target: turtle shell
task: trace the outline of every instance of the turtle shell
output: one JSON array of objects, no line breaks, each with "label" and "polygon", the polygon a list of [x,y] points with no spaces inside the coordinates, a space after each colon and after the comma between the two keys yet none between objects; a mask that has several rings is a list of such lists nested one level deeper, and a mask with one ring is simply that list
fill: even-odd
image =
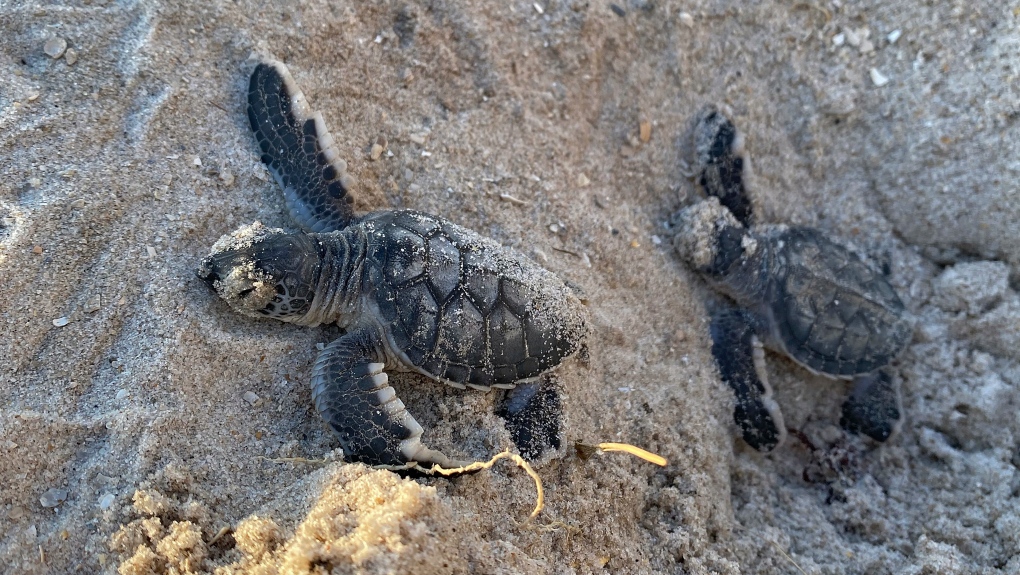
[{"label": "turtle shell", "polygon": [[791,357],[813,371],[842,378],[871,372],[889,363],[910,342],[913,326],[903,304],[888,281],[846,248],[828,239],[822,232],[809,228],[788,228],[769,237],[775,256],[775,271],[770,299],[773,339]]},{"label": "turtle shell", "polygon": [[451,383],[479,387],[506,386],[535,377],[558,364],[577,349],[585,328],[580,302],[558,278],[527,259],[474,232],[428,214],[411,211],[387,211],[370,214],[359,222],[368,236],[364,293],[376,304],[378,317],[392,352],[418,370]]}]

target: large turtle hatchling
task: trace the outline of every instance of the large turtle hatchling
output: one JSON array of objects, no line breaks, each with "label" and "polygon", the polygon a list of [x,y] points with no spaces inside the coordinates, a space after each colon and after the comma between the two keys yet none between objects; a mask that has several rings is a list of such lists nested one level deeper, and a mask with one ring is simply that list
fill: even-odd
[{"label": "large turtle hatchling", "polygon": [[741,141],[732,123],[715,107],[701,115],[695,130],[696,175],[708,198],[683,209],[673,219],[675,226],[674,246],[682,259],[737,305],[714,311],[711,324],[712,350],[722,377],[736,395],[734,418],[747,444],[766,453],[781,444],[786,433],[781,413],[771,395],[764,364],[763,345],[786,355],[815,374],[856,381],[842,408],[841,425],[850,431],[884,442],[897,430],[901,420],[899,391],[890,375],[881,369],[893,360],[911,341],[913,326],[903,304],[887,280],[858,257],[817,229],[780,225],[751,225],[752,213],[744,182],[745,163]]},{"label": "large turtle hatchling", "polygon": [[434,464],[454,468],[464,464],[422,444],[422,430],[388,383],[387,370],[415,371],[459,388],[512,388],[518,383],[532,381],[576,351],[586,328],[580,301],[556,276],[507,248],[442,218],[410,210],[382,210],[358,216],[353,213],[349,191],[352,181],[319,112],[313,113],[284,64],[266,58],[256,65],[249,83],[247,113],[264,161],[280,186],[290,215],[305,232],[289,233],[254,223],[218,240],[197,272],[236,312],[309,326],[336,323],[345,334],[323,348],[314,365],[311,384],[314,406],[339,439],[347,460],[394,468]]}]

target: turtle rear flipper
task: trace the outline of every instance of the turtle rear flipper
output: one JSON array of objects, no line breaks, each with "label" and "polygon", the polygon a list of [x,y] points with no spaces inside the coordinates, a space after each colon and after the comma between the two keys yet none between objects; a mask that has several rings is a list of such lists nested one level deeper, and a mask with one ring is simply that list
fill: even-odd
[{"label": "turtle rear flipper", "polygon": [[864,434],[880,442],[886,441],[897,432],[902,423],[902,410],[899,390],[891,376],[882,369],[875,373],[856,378],[853,389],[842,407],[841,426],[853,433]]},{"label": "turtle rear flipper", "polygon": [[425,447],[421,442],[422,428],[409,413],[388,382],[388,376],[382,371],[384,367],[381,341],[376,333],[367,329],[361,329],[345,335],[326,346],[317,359],[313,369],[312,386],[313,403],[321,416],[330,426],[339,439],[346,458],[374,466],[393,468],[405,468],[420,464],[428,466],[434,463],[446,468],[464,467],[466,463],[451,459],[442,453]]},{"label": "turtle rear flipper", "polygon": [[770,452],[781,444],[785,438],[786,432],[781,412],[772,397],[772,391],[764,374],[763,346],[753,332],[754,320],[748,313],[738,310],[727,310],[713,314],[711,327],[712,351],[722,378],[735,393],[734,422],[740,427],[744,441],[761,452]]},{"label": "turtle rear flipper", "polygon": [[560,432],[562,413],[560,393],[555,382],[546,377],[539,381],[519,385],[508,393],[505,403],[498,413],[504,420],[511,437],[521,456],[530,461],[537,459],[548,449],[556,450],[561,447]]},{"label": "turtle rear flipper", "polygon": [[315,232],[329,232],[344,228],[353,221],[354,215],[349,188],[353,180],[346,172],[346,163],[341,159],[320,113],[311,111],[304,96],[284,64],[273,60],[265,60],[257,65],[252,73],[249,86],[247,112],[251,128],[257,139],[261,152],[261,159],[269,169],[282,189],[286,205],[292,219],[305,230]]}]

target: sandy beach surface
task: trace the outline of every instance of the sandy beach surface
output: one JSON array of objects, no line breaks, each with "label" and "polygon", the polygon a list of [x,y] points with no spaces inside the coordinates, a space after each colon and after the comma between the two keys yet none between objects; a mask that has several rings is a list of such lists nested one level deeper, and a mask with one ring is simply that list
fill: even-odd
[{"label": "sandy beach surface", "polygon": [[[299,2],[82,0],[67,2],[0,2],[0,560],[2,573],[417,573],[1020,574],[1020,4],[1015,0],[720,1],[622,0]],[[533,462],[545,486],[546,509],[529,522],[536,492],[530,477],[507,461],[468,477],[414,479],[349,463],[312,408],[308,384],[317,346],[341,335],[336,327],[304,328],[237,316],[193,272],[218,237],[252,221],[290,227],[276,184],[260,162],[243,109],[252,51],[268,52],[285,62],[315,109],[321,111],[353,176],[358,210],[404,207],[432,212],[510,246],[583,291],[592,329],[583,352],[553,372],[563,400],[562,447]],[[817,226],[850,245],[887,274],[918,323],[913,342],[891,367],[901,385],[906,419],[901,433],[881,447],[841,431],[838,412],[849,384],[816,377],[779,355],[767,355],[769,375],[792,436],[774,454],[759,455],[735,436],[731,401],[710,354],[706,304],[718,296],[672,252],[668,216],[702,194],[689,177],[692,120],[711,103],[729,106],[753,164],[753,205],[763,221]],[[410,374],[390,378],[434,447],[463,458],[483,460],[513,445],[497,410],[504,394],[461,391]],[[574,444],[633,443],[669,458],[664,468],[619,453],[580,458]],[[373,161],[370,150],[382,137],[386,151]]]}]

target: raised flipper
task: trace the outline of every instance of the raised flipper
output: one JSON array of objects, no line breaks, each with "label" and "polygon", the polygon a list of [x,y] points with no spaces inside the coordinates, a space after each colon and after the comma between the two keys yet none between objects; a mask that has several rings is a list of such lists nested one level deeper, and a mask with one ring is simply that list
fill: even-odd
[{"label": "raised flipper", "polygon": [[745,159],[743,155],[741,139],[734,125],[714,106],[704,112],[695,129],[695,150],[697,157],[697,174],[699,182],[706,194],[717,197],[722,204],[747,228],[751,225],[752,209],[744,180]]},{"label": "raised flipper", "polygon": [[891,376],[883,370],[875,373],[855,378],[853,389],[842,407],[841,426],[851,432],[866,435],[880,442],[884,442],[897,432],[902,422],[902,410],[899,390]]},{"label": "raised flipper", "polygon": [[508,431],[521,456],[527,460],[532,460],[538,457],[547,449],[559,449],[561,444],[559,435],[562,413],[561,403],[558,388],[550,378],[546,377],[539,381],[519,385],[509,392],[504,405],[498,413],[505,420]]},{"label": "raised flipper", "polygon": [[320,113],[311,111],[305,98],[284,64],[273,60],[264,60],[255,67],[250,79],[247,111],[250,124],[261,150],[261,159],[267,166],[282,189],[286,205],[292,219],[305,230],[315,232],[329,232],[344,228],[354,219],[351,197],[348,192],[352,179],[346,172],[346,163],[341,159]]},{"label": "raised flipper", "polygon": [[405,468],[420,464],[427,467],[434,463],[446,468],[464,467],[465,462],[453,460],[442,453],[427,448],[421,443],[422,428],[406,410],[404,405],[396,396],[385,372],[381,341],[377,333],[368,329],[361,329],[347,334],[332,342],[320,353],[313,368],[312,385],[313,402],[318,412],[334,431],[348,460],[389,468]]},{"label": "raised flipper", "polygon": [[740,429],[744,440],[758,451],[768,452],[774,449],[784,441],[786,433],[781,412],[772,397],[772,393],[764,369],[764,352],[760,342],[754,333],[754,318],[744,311],[728,309],[714,314],[711,323],[712,351],[722,378],[735,393],[734,421]]}]

